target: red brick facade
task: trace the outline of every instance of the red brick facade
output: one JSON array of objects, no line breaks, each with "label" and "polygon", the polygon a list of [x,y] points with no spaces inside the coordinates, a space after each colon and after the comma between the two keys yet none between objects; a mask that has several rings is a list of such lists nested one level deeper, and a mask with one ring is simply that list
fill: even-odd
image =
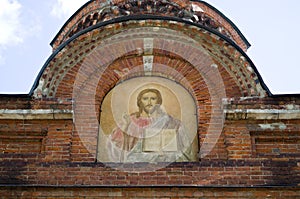
[{"label": "red brick facade", "polygon": [[[28,95],[0,95],[0,193],[3,198],[186,198],[300,198],[300,168],[300,95],[286,95],[274,96],[268,90],[253,64],[244,52],[250,46],[235,26],[218,11],[203,1],[160,1],[156,4],[151,1],[114,1],[108,5],[97,0],[92,0],[72,16],[52,42],[54,51],[42,69],[32,90]],[[195,103],[196,108],[198,148],[199,158],[196,162],[151,163],[147,162],[130,163],[102,162],[97,159],[97,153],[102,153],[98,141],[102,102],[110,91],[123,82],[142,77],[152,77],[170,80],[186,89]],[[147,64],[151,64],[151,70],[147,71]]]}]

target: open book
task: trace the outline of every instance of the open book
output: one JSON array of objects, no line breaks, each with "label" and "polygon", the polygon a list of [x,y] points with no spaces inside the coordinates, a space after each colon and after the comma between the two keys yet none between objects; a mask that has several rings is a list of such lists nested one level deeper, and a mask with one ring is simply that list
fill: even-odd
[{"label": "open book", "polygon": [[144,152],[157,152],[161,151],[168,152],[174,152],[178,151],[177,140],[177,136],[176,129],[158,129],[160,130],[154,129],[146,129],[144,133],[143,145],[142,147]]}]

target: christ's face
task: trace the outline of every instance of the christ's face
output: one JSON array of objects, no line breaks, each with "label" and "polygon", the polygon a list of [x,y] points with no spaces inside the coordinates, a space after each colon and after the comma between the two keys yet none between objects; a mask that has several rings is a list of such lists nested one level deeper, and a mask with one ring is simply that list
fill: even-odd
[{"label": "christ's face", "polygon": [[148,114],[152,114],[155,110],[155,108],[157,104],[158,98],[156,94],[157,93],[152,92],[148,92],[144,94],[143,93],[141,100],[143,107],[143,111],[147,113]]}]

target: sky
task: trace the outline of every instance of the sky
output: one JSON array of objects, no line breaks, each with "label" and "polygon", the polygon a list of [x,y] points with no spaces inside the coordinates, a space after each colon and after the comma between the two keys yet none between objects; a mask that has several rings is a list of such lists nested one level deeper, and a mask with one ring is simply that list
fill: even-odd
[{"label": "sky", "polygon": [[[285,94],[300,93],[300,63],[298,59],[300,56],[300,26],[298,25],[300,20],[300,0],[207,0],[206,2],[215,7],[231,20],[235,24],[250,43],[251,47],[248,50],[247,54],[255,65],[267,86],[273,94]],[[38,74],[44,64],[52,52],[50,43],[68,18],[88,0],[48,0],[44,1],[30,0],[0,0],[0,94],[24,94],[29,93]]]}]

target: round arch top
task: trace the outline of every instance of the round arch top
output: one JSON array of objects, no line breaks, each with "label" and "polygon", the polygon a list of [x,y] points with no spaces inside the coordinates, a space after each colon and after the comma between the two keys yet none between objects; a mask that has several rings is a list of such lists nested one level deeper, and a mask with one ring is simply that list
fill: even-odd
[{"label": "round arch top", "polygon": [[[113,80],[118,80],[109,86],[114,86],[118,81],[122,81],[128,77],[118,75],[124,72],[126,64],[131,73],[138,76],[141,74],[147,75],[148,68],[153,73],[168,77],[186,85],[186,83],[181,81],[189,76],[184,72],[191,72],[191,69],[196,69],[201,72],[195,72],[188,81],[187,85],[192,84],[206,85],[199,80],[203,78],[206,83],[212,83],[213,86],[222,85],[227,97],[266,96],[269,92],[255,67],[244,51],[232,40],[215,31],[210,31],[204,26],[173,17],[147,16],[142,16],[145,18],[135,19],[133,15],[126,17],[121,17],[112,21],[102,22],[80,32],[69,39],[58,47],[49,58],[43,67],[36,80],[31,92],[35,97],[45,97],[70,98],[76,86],[75,81],[77,77],[81,77],[78,72],[87,65],[93,68],[87,68],[87,71],[99,71]],[[83,72],[83,77],[88,77],[97,73]],[[189,69],[184,69],[184,66],[178,63],[194,66]],[[214,74],[220,74],[220,77],[213,79]],[[163,70],[167,66],[175,70]],[[174,76],[173,71],[177,74],[181,74],[184,78],[179,75]],[[199,74],[200,76],[196,78],[193,75]],[[110,72],[105,69],[112,68]],[[117,61],[121,61],[116,66]],[[106,86],[108,81],[104,81]],[[119,66],[123,67],[119,70]]]},{"label": "round arch top", "polygon": [[244,52],[250,47],[250,44],[235,25],[228,18],[215,8],[206,2],[199,0],[192,0],[194,1],[186,0],[182,1],[178,0],[90,0],[80,8],[70,17],[57,34],[50,44],[53,48],[55,50],[70,38],[90,27],[102,22],[115,20],[117,18],[127,16],[134,16],[138,19],[139,17],[147,15],[154,16],[163,16],[161,17],[169,16],[179,18],[193,23],[202,25],[210,29],[218,32],[235,42]]}]

